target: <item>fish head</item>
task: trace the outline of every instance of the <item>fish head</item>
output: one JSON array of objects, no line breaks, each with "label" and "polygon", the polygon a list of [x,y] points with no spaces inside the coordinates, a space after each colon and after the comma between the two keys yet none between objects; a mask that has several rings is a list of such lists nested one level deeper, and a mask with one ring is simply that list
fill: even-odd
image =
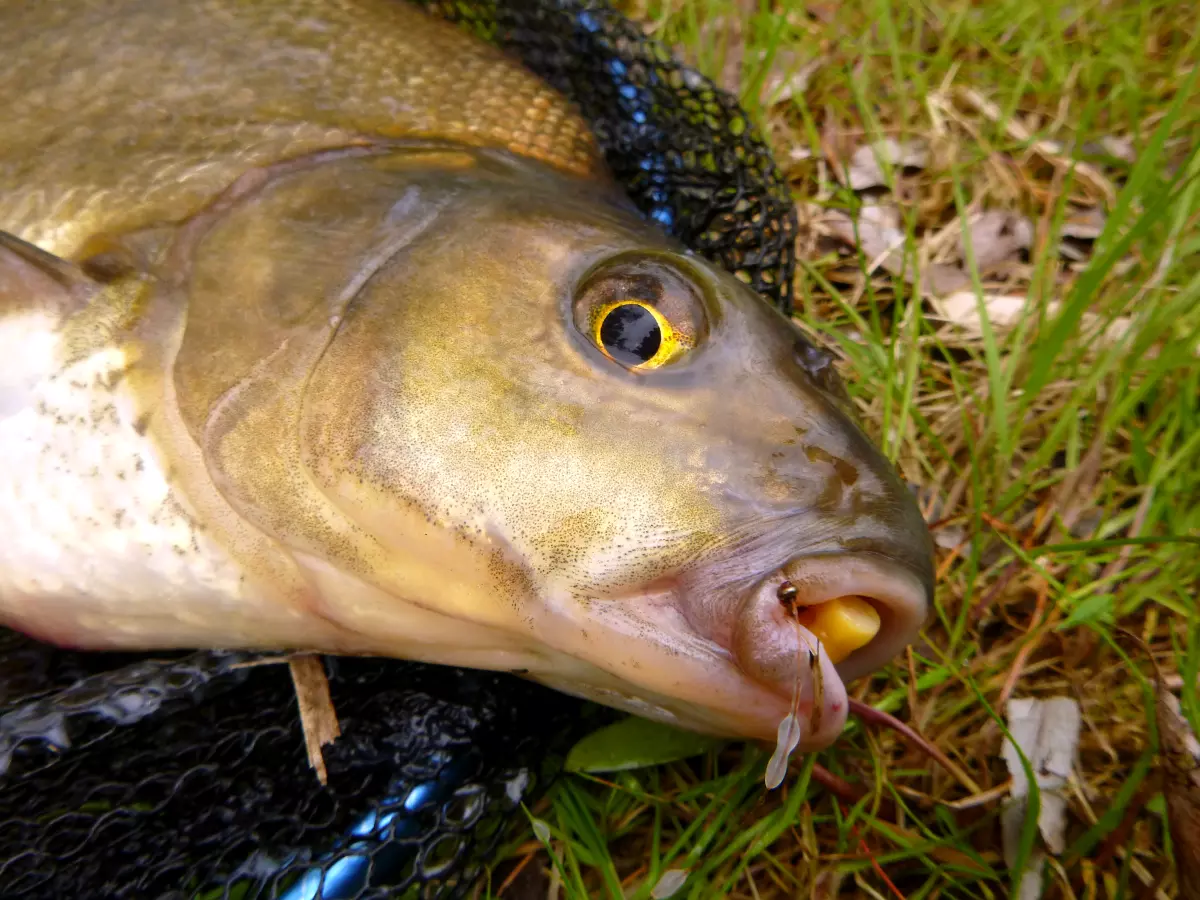
[{"label": "fish head", "polygon": [[[476,657],[481,666],[515,668],[548,685],[632,712],[705,732],[770,740],[792,708],[805,724],[801,747],[824,747],[839,734],[846,714],[845,682],[882,666],[914,638],[928,611],[932,586],[932,553],[927,529],[907,488],[812,366],[812,348],[793,324],[740,281],[672,241],[620,202],[569,179],[491,161],[444,175],[410,173],[389,216],[421,227],[373,256],[373,269],[358,278],[311,362],[269,380],[295,393],[297,464],[330,507],[354,526],[334,539],[292,538],[311,558],[340,542],[365,540],[382,549],[386,565],[350,565],[386,591],[461,622],[463,643],[482,627],[508,652]],[[324,611],[352,629],[384,635],[387,612],[328,600]],[[209,428],[210,452],[219,469],[222,428]],[[300,528],[300,513],[274,529]],[[429,650],[433,661],[463,661]]]}]

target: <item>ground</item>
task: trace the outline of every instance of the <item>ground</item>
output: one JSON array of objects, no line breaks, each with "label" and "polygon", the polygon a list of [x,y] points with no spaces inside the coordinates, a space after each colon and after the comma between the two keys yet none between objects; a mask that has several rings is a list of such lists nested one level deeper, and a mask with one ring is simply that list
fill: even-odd
[{"label": "ground", "polygon": [[[1197,722],[1196,675],[1200,662],[1200,331],[1200,37],[1192,4],[1167,0],[895,0],[748,3],[743,0],[634,0],[623,7],[707,74],[737,93],[763,127],[795,190],[801,223],[798,319],[842,354],[844,375],[869,427],[917,490],[938,546],[937,613],[920,642],[888,669],[852,686],[853,696],[915,728],[947,758],[943,765],[892,729],[853,720],[838,745],[814,757],[795,758],[781,790],[766,792],[761,781],[768,752],[738,743],[694,759],[606,776],[569,776],[530,814],[533,825],[515,836],[483,897],[636,897],[747,898],[1183,898],[1173,859],[1197,851],[1185,833],[1168,828],[1167,804],[1187,799],[1189,760],[1161,753],[1156,692],[1177,694],[1193,727]],[[1006,810],[1025,769],[1001,750],[1027,699],[1063,698],[1046,733],[1081,711],[1077,747],[1067,735],[1063,822],[1038,825],[1036,804],[1009,812],[1010,853],[1003,851]]]}]

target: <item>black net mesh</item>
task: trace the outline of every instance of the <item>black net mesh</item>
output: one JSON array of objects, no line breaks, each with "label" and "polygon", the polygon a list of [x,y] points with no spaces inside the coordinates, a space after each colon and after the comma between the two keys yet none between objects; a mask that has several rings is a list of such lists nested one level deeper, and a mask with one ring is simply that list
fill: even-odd
[{"label": "black net mesh", "polygon": [[458,0],[422,0],[422,5],[502,47],[576,102],[597,136],[610,168],[640,209],[686,245],[731,271],[786,312],[791,313],[797,220],[790,192],[765,143],[735,99],[679,60],[604,0],[515,0],[511,2],[462,2]]},{"label": "black net mesh", "polygon": [[[199,653],[168,660],[144,660],[9,704],[0,721],[0,897],[326,898],[419,896],[460,897],[477,878],[516,809],[543,789],[567,746],[589,725],[588,707],[563,695],[508,676],[392,661],[339,658],[328,660],[331,690],[344,735],[325,749],[329,784],[321,788],[305,754],[288,667],[241,654]],[[6,658],[42,658],[57,655],[7,631],[1,641]],[[96,653],[74,665],[83,672],[104,658]]]},{"label": "black net mesh", "polygon": [[[607,713],[513,677],[393,661],[328,659],[331,688],[343,734],[326,752],[329,784],[321,788],[307,762],[288,668],[243,654],[202,653],[146,656],[62,652],[0,629],[0,898],[305,898],[462,896],[477,878],[518,806],[542,791],[573,739]],[[576,0],[425,2],[426,6],[508,49],[578,102],[598,134],[609,164],[643,212],[696,250],[730,269],[785,310],[790,309],[795,218],[788,192],[767,151],[734,100],[681,64],[605,3]],[[827,356],[801,342],[814,375],[829,367]]]}]

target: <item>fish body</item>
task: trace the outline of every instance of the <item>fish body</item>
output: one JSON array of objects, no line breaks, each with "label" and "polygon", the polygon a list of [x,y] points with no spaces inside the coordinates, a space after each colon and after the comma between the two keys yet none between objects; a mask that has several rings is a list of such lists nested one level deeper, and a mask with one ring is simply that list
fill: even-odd
[{"label": "fish body", "polygon": [[[0,141],[0,533],[0,621],[47,641],[80,648],[254,648],[388,656],[521,673],[568,692],[702,731],[770,739],[793,704],[807,715],[802,747],[828,745],[845,720],[844,681],[882,664],[911,639],[925,615],[932,581],[930,541],[913,501],[885,460],[807,367],[795,328],[736,279],[690,253],[640,217],[607,175],[587,126],[563,98],[499,52],[391,0],[299,0],[264,4],[73,0],[0,12],[0,89],[15,102]],[[863,604],[875,623],[847,639],[846,597]]]}]

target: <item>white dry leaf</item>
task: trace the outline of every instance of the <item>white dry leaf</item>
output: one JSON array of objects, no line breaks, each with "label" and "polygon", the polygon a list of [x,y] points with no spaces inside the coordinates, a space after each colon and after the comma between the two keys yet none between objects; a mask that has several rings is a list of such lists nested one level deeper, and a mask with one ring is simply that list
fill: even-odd
[{"label": "white dry leaf", "polygon": [[[893,205],[869,204],[861,207],[857,224],[847,213],[832,211],[823,217],[822,224],[829,233],[850,247],[858,247],[865,257],[868,274],[881,268],[892,275],[901,276],[911,283],[915,280],[915,265],[906,261],[904,252],[905,238],[899,210]],[[920,289],[923,294],[935,297],[958,290],[970,285],[971,280],[959,266],[939,263],[926,263],[921,269]]]},{"label": "white dry leaf", "polygon": [[536,838],[544,844],[549,844],[552,838],[552,834],[549,824],[543,820],[535,817],[531,819],[531,826]]},{"label": "white dry leaf", "polygon": [[[981,273],[1016,258],[1020,251],[1029,249],[1032,245],[1035,230],[1029,219],[1019,214],[1002,210],[986,210],[969,218],[967,231],[976,264]],[[966,249],[960,233],[958,248],[959,257],[966,262]]]},{"label": "white dry leaf", "polygon": [[[819,221],[826,231],[848,246],[858,247],[866,258],[869,273],[881,268],[894,275],[902,275],[912,281],[914,265],[906,265],[904,252],[905,238],[899,208],[889,204],[866,204],[860,208],[857,222],[846,213],[835,210],[823,214]],[[1009,212],[996,210],[979,213],[968,222],[968,230],[978,269],[984,272],[1016,259],[1018,252],[1031,246],[1034,226],[1025,217]],[[935,298],[963,290],[972,282],[962,263],[965,253],[961,236],[955,246],[956,263],[927,263],[922,267],[920,287],[923,293]]]},{"label": "white dry leaf", "polygon": [[801,729],[795,713],[790,713],[780,723],[777,730],[777,742],[773,753],[767,765],[764,778],[767,790],[773,790],[779,787],[785,777],[790,757],[798,745],[801,738]]},{"label": "white dry leaf", "polygon": [[789,149],[786,157],[789,162],[793,163],[797,163],[805,161],[813,157],[814,155],[811,149],[800,144],[796,144]]},{"label": "white dry leaf", "polygon": [[932,298],[945,297],[968,289],[972,282],[967,260],[968,241],[976,268],[982,277],[1020,261],[1020,253],[1032,247],[1035,228],[1029,218],[1013,212],[1001,210],[985,210],[971,216],[967,221],[966,234],[960,229],[952,233],[954,241],[950,255],[951,261],[938,263],[930,262],[923,266],[920,288],[925,295]]},{"label": "white dry leaf", "polygon": [[[930,301],[938,318],[955,325],[973,337],[981,336],[983,319],[976,293],[970,290],[961,290],[944,297],[932,296]],[[1031,302],[1030,298],[1024,295],[996,294],[983,293],[983,310],[992,329],[999,333],[1009,331],[1021,322]],[[1106,323],[1095,313],[1082,313],[1079,327],[1089,335],[1102,330],[1098,337],[1110,344],[1122,339],[1133,325],[1128,317],[1116,317]],[[1061,302],[1051,301],[1046,304],[1046,319],[1054,319],[1061,311]]]},{"label": "white dry leaf", "polygon": [[685,884],[688,874],[688,870],[678,869],[670,869],[664,872],[652,889],[651,896],[654,900],[663,900],[676,894]]},{"label": "white dry leaf", "polygon": [[1089,256],[1087,251],[1078,247],[1067,241],[1061,241],[1059,247],[1059,252],[1061,256],[1069,262],[1077,264],[1086,262]]},{"label": "white dry leaf", "polygon": [[1067,805],[1065,790],[1075,761],[1082,719],[1079,705],[1070,698],[1059,697],[1046,700],[1023,698],[1010,700],[1007,706],[1008,729],[1013,739],[1005,741],[1001,752],[1011,777],[1010,799],[1002,815],[1002,827],[1004,858],[1010,867],[1015,864],[1026,814],[1030,787],[1017,746],[1029,762],[1040,793],[1040,805],[1037,822],[1042,846],[1036,846],[1021,875],[1020,900],[1037,900],[1041,895],[1041,875],[1045,860],[1045,851],[1058,856],[1065,848],[1065,832]]},{"label": "white dry leaf", "polygon": [[1083,208],[1073,207],[1068,212],[1065,218],[1060,232],[1062,236],[1082,240],[1095,240],[1103,233],[1107,218],[1104,210],[1098,207],[1089,207]]},{"label": "white dry leaf", "polygon": [[[1095,144],[1096,148],[1114,158],[1132,164],[1136,162],[1136,152],[1132,139],[1127,136],[1106,136],[1099,139]],[[1085,145],[1085,149],[1091,149],[1092,145]]]},{"label": "white dry leaf", "polygon": [[1100,139],[1100,143],[1103,148],[1114,157],[1131,164],[1136,162],[1136,152],[1132,140],[1125,136],[1109,136]]},{"label": "white dry leaf", "polygon": [[[813,76],[825,62],[825,57],[821,56],[802,62],[802,57],[793,51],[782,49],[777,51],[770,72],[764,80],[761,92],[762,98],[769,104],[785,103],[806,92]],[[766,55],[760,52],[760,59]]]},{"label": "white dry leaf", "polygon": [[896,168],[925,168],[929,161],[929,149],[923,142],[912,140],[901,143],[890,137],[860,147],[852,154],[848,169],[847,184],[852,190],[859,191],[888,185],[881,163]]},{"label": "white dry leaf", "polygon": [[822,218],[822,223],[830,233],[848,246],[860,248],[866,258],[871,271],[880,267],[894,274],[900,273],[903,265],[903,249],[905,238],[898,209],[892,206],[869,204],[861,207],[857,222],[848,214],[838,211],[831,211]]},{"label": "white dry leaf", "polygon": [[922,269],[920,287],[923,295],[933,298],[946,296],[970,288],[972,280],[970,275],[959,264],[937,263],[926,263]]},{"label": "white dry leaf", "polygon": [[966,529],[961,526],[951,525],[938,528],[933,533],[933,539],[936,546],[945,550],[954,550],[961,547],[969,549]]}]

